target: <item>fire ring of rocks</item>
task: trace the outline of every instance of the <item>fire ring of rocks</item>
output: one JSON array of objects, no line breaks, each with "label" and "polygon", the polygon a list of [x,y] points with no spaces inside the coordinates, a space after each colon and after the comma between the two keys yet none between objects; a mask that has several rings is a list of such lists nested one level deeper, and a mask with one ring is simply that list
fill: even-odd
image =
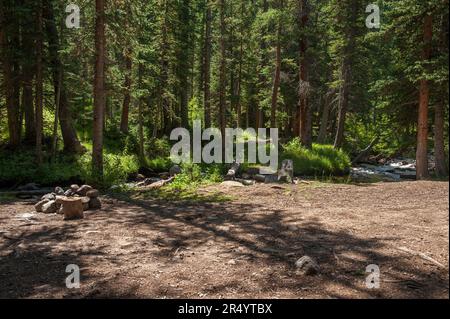
[{"label": "fire ring of rocks", "polygon": [[40,212],[48,214],[55,213],[63,215],[64,220],[79,219],[84,218],[84,211],[101,209],[101,202],[99,198],[99,191],[88,185],[82,185],[81,187],[77,185],[71,185],[70,188],[65,191],[60,187],[55,188],[54,192],[43,195],[40,201],[35,206],[36,212]]}]

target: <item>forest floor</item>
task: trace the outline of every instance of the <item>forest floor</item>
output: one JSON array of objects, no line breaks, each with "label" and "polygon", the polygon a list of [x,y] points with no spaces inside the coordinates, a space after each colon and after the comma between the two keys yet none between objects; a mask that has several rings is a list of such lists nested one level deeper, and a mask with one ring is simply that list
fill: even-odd
[{"label": "forest floor", "polygon": [[[102,198],[104,206],[100,211],[87,212],[83,220],[63,221],[60,215],[33,213],[32,203],[13,201],[0,203],[0,298],[238,298],[449,298],[448,256],[449,252],[449,182],[410,182],[363,184],[331,184],[312,182],[295,185],[272,185],[262,184],[241,188],[226,188],[216,185],[203,188],[200,192],[209,196],[222,193],[229,196],[229,200],[199,200],[188,202],[174,202],[136,196],[116,198],[106,196]],[[295,261],[304,255],[317,259],[321,269],[317,276],[304,276],[295,271]],[[81,288],[67,290],[65,283],[67,264],[77,264],[81,270]],[[380,289],[366,288],[366,266],[376,264],[380,269]],[[419,256],[405,252],[404,248],[421,253],[443,264],[443,268]]]}]

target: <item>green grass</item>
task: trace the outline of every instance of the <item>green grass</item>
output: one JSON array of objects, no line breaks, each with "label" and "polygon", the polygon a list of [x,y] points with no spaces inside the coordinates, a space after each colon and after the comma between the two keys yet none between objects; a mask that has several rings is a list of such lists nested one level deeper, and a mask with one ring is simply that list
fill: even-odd
[{"label": "green grass", "polygon": [[56,161],[52,163],[47,160],[39,167],[35,164],[35,154],[33,150],[27,149],[21,149],[20,151],[10,152],[5,152],[0,155],[0,186],[6,187],[33,182],[46,186],[60,185],[70,183],[89,183],[101,188],[126,181],[128,175],[138,171],[139,167],[139,163],[137,157],[133,155],[119,155],[107,153],[104,154],[104,180],[100,183],[92,179],[91,153],[89,152],[81,156],[71,156],[59,155]]},{"label": "green grass", "polygon": [[280,156],[280,162],[284,159],[292,159],[294,163],[294,172],[296,175],[311,176],[321,176],[323,177],[337,175],[344,175],[348,173],[351,166],[351,161],[348,155],[344,151],[335,149],[332,145],[327,145],[313,144],[312,149],[307,149],[301,145],[297,137],[283,146]]}]

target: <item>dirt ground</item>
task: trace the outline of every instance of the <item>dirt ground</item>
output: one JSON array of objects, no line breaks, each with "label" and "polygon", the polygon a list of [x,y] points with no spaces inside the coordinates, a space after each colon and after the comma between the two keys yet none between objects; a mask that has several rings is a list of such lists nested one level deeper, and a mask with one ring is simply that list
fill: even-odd
[{"label": "dirt ground", "polygon": [[[410,182],[355,185],[311,183],[285,186],[260,185],[241,188],[207,187],[202,193],[213,194],[218,191],[231,196],[233,200],[218,202],[172,202],[148,199],[120,200],[103,196],[104,210],[86,213],[85,220],[63,221],[61,215],[32,213],[34,207],[28,202],[0,203],[0,298],[299,298],[449,298],[448,254],[449,250],[449,182]],[[317,259],[321,269],[317,276],[303,276],[295,270],[295,261],[305,254]],[[65,284],[67,264],[77,264],[81,270],[81,289],[67,289]],[[380,289],[366,288],[366,267],[372,263],[380,267]],[[405,248],[418,253],[423,257],[405,252]],[[441,267],[427,259],[431,258],[445,266]]]}]

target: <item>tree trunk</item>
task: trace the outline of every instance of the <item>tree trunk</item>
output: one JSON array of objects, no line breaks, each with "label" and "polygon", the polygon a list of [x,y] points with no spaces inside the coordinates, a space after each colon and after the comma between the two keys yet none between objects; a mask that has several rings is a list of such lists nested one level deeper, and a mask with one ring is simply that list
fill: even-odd
[{"label": "tree trunk", "polygon": [[120,127],[121,132],[128,135],[129,129],[129,108],[131,100],[131,84],[132,68],[131,49],[127,49],[125,55],[125,72],[124,89],[125,87],[124,98],[122,108],[121,122]]},{"label": "tree trunk", "polygon": [[211,127],[211,94],[210,90],[211,74],[211,31],[212,15],[211,4],[209,0],[206,0],[206,19],[205,42],[205,46],[204,69],[204,113],[205,127],[207,128]]},{"label": "tree trunk", "polygon": [[12,49],[10,45],[8,36],[11,26],[11,15],[4,6],[2,2],[0,2],[0,36],[1,54],[3,69],[3,77],[6,102],[9,137],[9,146],[13,148],[17,147],[20,143],[19,114],[19,104],[17,104],[15,100],[17,88],[14,84],[14,75]]},{"label": "tree trunk", "polygon": [[355,49],[356,33],[354,22],[356,20],[358,12],[358,7],[355,3],[351,3],[349,10],[351,10],[351,16],[349,29],[346,31],[347,35],[346,44],[344,45],[343,58],[341,69],[341,83],[339,91],[339,99],[338,116],[335,140],[334,145],[335,148],[341,148],[344,141],[344,135],[346,116],[349,103],[349,95],[352,79],[352,74],[353,60],[352,55]]},{"label": "tree trunk", "polygon": [[[424,78],[420,80],[418,123],[417,130],[418,130],[417,137],[416,166],[416,176],[418,180],[426,179],[429,178],[428,165],[428,149],[427,145],[428,141],[428,118],[429,96],[429,88],[428,81]],[[430,57],[431,52],[432,30],[432,25],[433,21],[431,15],[427,15],[424,20],[423,29],[423,42],[422,61],[427,61]]]},{"label": "tree trunk", "polygon": [[299,79],[299,89],[298,112],[299,137],[301,142],[305,147],[310,148],[312,147],[311,125],[311,113],[309,109],[309,103],[308,98],[310,89],[309,87],[308,70],[309,68],[307,54],[308,45],[307,36],[307,30],[306,30],[309,19],[309,5],[307,0],[300,0],[299,5],[299,26],[301,34],[300,39],[300,48]]},{"label": "tree trunk", "polygon": [[92,159],[94,176],[102,179],[103,175],[103,128],[105,104],[105,80],[104,76],[105,66],[105,0],[96,0],[95,38],[95,66],[94,89],[94,111],[93,134],[93,148]]},{"label": "tree trunk", "polygon": [[326,95],[325,102],[322,110],[322,114],[317,142],[322,144],[326,142],[327,138],[327,127],[328,129],[330,111],[332,104],[335,92],[335,90],[329,90],[329,91]]},{"label": "tree trunk", "polygon": [[[225,112],[226,110],[226,102],[225,98],[226,82],[226,73],[225,75],[226,67],[226,56],[225,35],[226,31],[225,20],[225,0],[220,0],[220,59],[219,82],[219,124],[222,136],[225,136],[226,120]],[[223,141],[223,146],[225,145]]]},{"label": "tree trunk", "polygon": [[37,18],[37,27],[36,50],[36,113],[36,136],[36,158],[38,165],[41,165],[43,160],[42,157],[42,146],[43,124],[43,57],[43,13],[42,0],[39,0]]},{"label": "tree trunk", "polygon": [[435,157],[436,165],[435,172],[438,177],[444,177],[448,176],[448,167],[446,161],[444,139],[444,117],[445,119],[444,110],[444,101],[437,103],[435,109],[435,116],[434,125],[435,123],[434,132],[434,138]]},{"label": "tree trunk", "polygon": [[[60,40],[58,35],[58,31],[56,27],[52,1],[47,0],[43,0],[44,6],[44,18],[46,31],[48,39],[50,59],[55,96],[55,105],[56,103],[58,89],[60,92],[59,120],[64,144],[64,151],[68,153],[79,153],[83,152],[83,148],[79,141],[74,125],[67,96],[66,88],[64,84],[64,74],[62,62],[59,54]],[[61,88],[59,88],[59,77],[60,71],[62,74]]]},{"label": "tree trunk", "polygon": [[[139,141],[138,139],[139,149],[139,160],[141,164],[145,164],[144,147],[144,141],[143,120],[142,98],[140,95],[138,98],[138,135]],[[141,63],[139,63],[138,68],[138,86],[140,90],[142,87],[142,71],[143,67]]]},{"label": "tree trunk", "polygon": [[277,29],[277,35],[276,56],[275,71],[272,90],[271,107],[271,128],[276,128],[277,124],[276,117],[277,113],[278,95],[280,83],[281,63],[281,22],[280,20]]},{"label": "tree trunk", "polygon": [[[27,17],[22,24],[22,50],[23,54],[22,63],[22,104],[25,122],[25,141],[32,146],[35,142],[35,135],[36,131],[35,122],[35,113],[33,99],[33,80],[35,68],[35,61],[31,57],[35,55],[34,48],[35,50],[33,34],[35,31],[29,26],[35,25],[36,21]],[[27,9],[31,9],[33,5],[30,0],[25,2]]]}]

